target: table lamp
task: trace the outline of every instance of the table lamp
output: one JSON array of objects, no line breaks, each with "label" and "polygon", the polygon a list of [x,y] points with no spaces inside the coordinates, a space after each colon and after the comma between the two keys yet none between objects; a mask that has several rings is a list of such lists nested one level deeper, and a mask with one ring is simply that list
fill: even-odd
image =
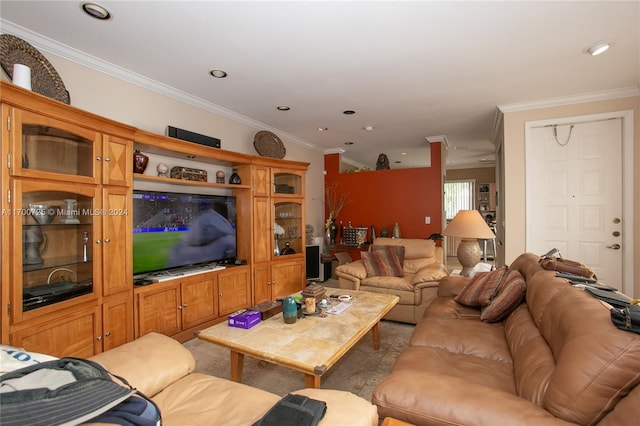
[{"label": "table lamp", "polygon": [[461,274],[463,276],[469,276],[474,266],[480,261],[482,252],[477,239],[494,239],[495,235],[477,210],[460,210],[443,231],[441,235],[462,238],[457,250],[457,257],[463,268]]}]

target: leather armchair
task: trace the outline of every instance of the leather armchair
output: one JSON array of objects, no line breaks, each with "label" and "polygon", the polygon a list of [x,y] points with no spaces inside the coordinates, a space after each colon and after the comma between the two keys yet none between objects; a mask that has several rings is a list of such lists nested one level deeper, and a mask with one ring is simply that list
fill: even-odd
[{"label": "leather armchair", "polygon": [[441,278],[448,276],[448,271],[443,263],[444,255],[442,247],[437,247],[433,240],[419,239],[387,238],[378,238],[374,241],[374,245],[399,245],[404,247],[403,276],[399,277],[391,276],[369,276],[362,260],[338,266],[335,271],[338,278],[340,288],[374,292],[398,295],[401,301],[384,317],[386,319],[415,324],[423,315],[426,309],[437,294],[439,282]]}]

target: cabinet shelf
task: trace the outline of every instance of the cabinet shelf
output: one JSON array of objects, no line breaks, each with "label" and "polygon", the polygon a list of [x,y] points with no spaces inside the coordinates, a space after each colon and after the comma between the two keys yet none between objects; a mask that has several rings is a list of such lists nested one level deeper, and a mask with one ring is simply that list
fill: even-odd
[{"label": "cabinet shelf", "polygon": [[134,177],[135,180],[143,180],[157,182],[168,183],[176,185],[181,185],[196,186],[216,188],[231,189],[251,189],[251,185],[241,184],[226,184],[210,182],[203,182],[172,178],[149,175],[139,174],[135,174]]},{"label": "cabinet shelf", "polygon": [[48,269],[63,267],[68,266],[74,266],[80,264],[85,264],[90,265],[93,259],[89,258],[85,262],[81,257],[73,256],[60,256],[62,257],[47,258],[43,263],[30,265],[28,264],[23,265],[23,272],[29,272]]}]

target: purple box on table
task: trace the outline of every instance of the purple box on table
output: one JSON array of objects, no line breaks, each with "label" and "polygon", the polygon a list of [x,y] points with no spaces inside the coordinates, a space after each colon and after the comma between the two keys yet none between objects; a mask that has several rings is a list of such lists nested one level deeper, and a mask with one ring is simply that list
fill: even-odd
[{"label": "purple box on table", "polygon": [[246,309],[242,309],[233,313],[228,316],[228,326],[234,327],[248,329],[252,327],[261,321],[261,312]]}]

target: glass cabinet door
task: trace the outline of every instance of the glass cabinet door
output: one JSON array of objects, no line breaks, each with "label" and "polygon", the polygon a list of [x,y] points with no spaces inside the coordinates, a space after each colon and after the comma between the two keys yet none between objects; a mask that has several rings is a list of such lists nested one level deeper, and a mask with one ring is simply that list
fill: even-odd
[{"label": "glass cabinet door", "polygon": [[303,238],[304,230],[302,214],[302,206],[299,201],[281,200],[274,200],[274,256],[281,256],[299,254],[303,254]]},{"label": "glass cabinet door", "polygon": [[94,293],[94,254],[97,238],[94,234],[98,231],[96,212],[99,212],[95,187],[77,188],[72,185],[23,182],[17,181],[14,186],[15,194],[14,229],[17,243],[14,252],[13,269],[14,283],[13,296],[14,306],[21,306],[23,313],[55,304],[85,295]]},{"label": "glass cabinet door", "polygon": [[272,178],[274,194],[283,195],[289,195],[302,196],[303,180],[303,174],[298,172],[286,171],[274,169]]},{"label": "glass cabinet door", "polygon": [[16,122],[12,129],[13,148],[12,171],[14,175],[37,177],[62,180],[69,180],[70,175],[74,181],[97,183],[99,170],[96,166],[96,160],[100,160],[101,135],[97,132],[67,123],[52,120],[42,116],[24,111],[16,110]]}]

